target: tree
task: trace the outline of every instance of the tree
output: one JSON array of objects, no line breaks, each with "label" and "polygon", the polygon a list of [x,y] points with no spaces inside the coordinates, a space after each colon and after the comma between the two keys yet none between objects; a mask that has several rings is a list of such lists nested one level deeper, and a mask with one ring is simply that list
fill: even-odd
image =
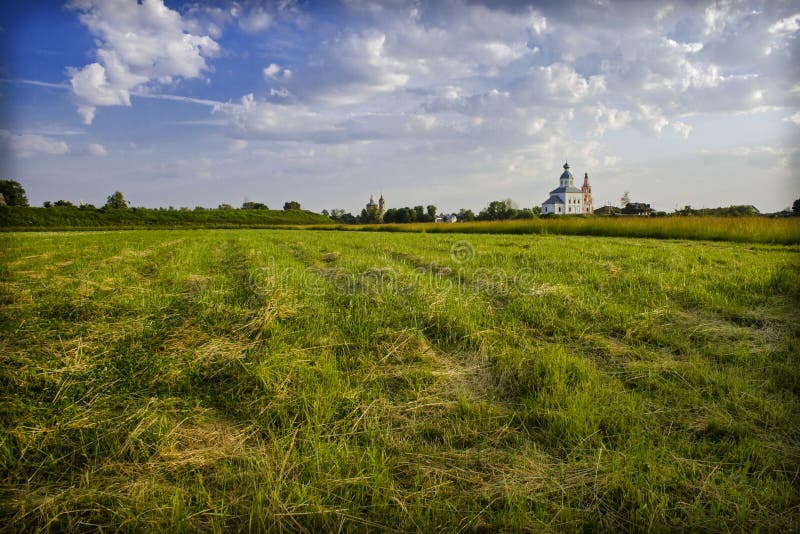
[{"label": "tree", "polygon": [[284,211],[293,210],[299,210],[301,209],[301,205],[299,202],[295,201],[289,201],[284,203],[283,209]]},{"label": "tree", "polygon": [[413,221],[416,222],[424,222],[426,219],[426,215],[423,206],[419,205],[418,206],[414,206],[413,210],[414,212],[414,216]]},{"label": "tree", "polygon": [[325,216],[330,218],[330,215],[327,209],[323,209],[321,213],[321,215]]},{"label": "tree", "polygon": [[437,209],[436,206],[432,205],[428,205],[426,208],[426,213],[427,217],[426,218],[428,222],[432,222],[436,220],[436,213]]},{"label": "tree", "polygon": [[459,213],[458,216],[459,221],[465,222],[474,221],[476,217],[473,211],[468,209],[464,209],[462,208]]},{"label": "tree", "polygon": [[510,199],[493,201],[483,210],[479,213],[478,218],[480,220],[503,220],[513,218],[516,212]]},{"label": "tree", "polygon": [[52,207],[52,202],[50,201],[44,201],[43,203],[43,207],[45,208],[49,208]]},{"label": "tree", "polygon": [[359,220],[362,224],[376,224],[380,222],[380,216],[377,207],[371,207],[368,209],[363,209],[360,215]]},{"label": "tree", "polygon": [[0,191],[7,206],[29,206],[25,190],[19,182],[12,180],[0,180]]},{"label": "tree", "polygon": [[800,216],[800,198],[793,202],[792,209],[792,213],[797,216]]},{"label": "tree", "polygon": [[622,208],[626,207],[630,202],[630,198],[629,193],[628,191],[625,191],[623,195],[620,199],[620,204]]},{"label": "tree", "polygon": [[74,207],[74,205],[71,201],[60,199],[62,200],[58,200],[53,203],[53,206],[64,207]]},{"label": "tree", "polygon": [[534,213],[530,208],[524,208],[520,210],[514,210],[514,219],[532,219],[535,217]]},{"label": "tree", "polygon": [[104,204],[104,208],[113,209],[127,209],[128,206],[126,202],[122,193],[117,191],[109,196],[105,205]]},{"label": "tree", "polygon": [[397,221],[397,217],[398,209],[394,208],[389,208],[384,214],[384,223],[396,223]]},{"label": "tree", "polygon": [[232,205],[225,203],[221,204],[219,204],[217,209],[220,210],[233,210],[233,209]]},{"label": "tree", "polygon": [[269,210],[268,206],[262,203],[255,202],[245,201],[242,205],[241,209],[252,209]]}]

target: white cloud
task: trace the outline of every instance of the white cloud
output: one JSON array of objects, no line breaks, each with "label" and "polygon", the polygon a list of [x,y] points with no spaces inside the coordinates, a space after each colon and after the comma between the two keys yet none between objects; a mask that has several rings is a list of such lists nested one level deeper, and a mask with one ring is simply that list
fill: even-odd
[{"label": "white cloud", "polygon": [[7,146],[18,157],[24,159],[37,154],[54,155],[64,155],[69,153],[69,147],[65,142],[56,140],[46,136],[35,134],[14,134],[6,130],[0,130],[0,143]]},{"label": "white cloud", "polygon": [[800,148],[796,147],[761,145],[748,146],[747,145],[733,147],[726,150],[719,151],[713,155],[741,159],[750,166],[762,168],[788,168],[795,167],[800,161]]},{"label": "white cloud", "polygon": [[532,120],[531,120],[528,126],[527,131],[528,135],[534,135],[539,133],[543,131],[547,123],[546,119],[538,117]]},{"label": "white cloud", "polygon": [[532,29],[538,34],[544,34],[547,30],[547,18],[535,11],[530,14],[530,24]]},{"label": "white cloud", "polygon": [[252,33],[263,31],[269,27],[272,21],[272,16],[262,7],[255,7],[239,18],[239,25],[242,30]]},{"label": "white cloud", "polygon": [[555,63],[545,66],[541,66],[530,71],[512,83],[510,87],[512,98],[516,103],[523,105],[572,105],[582,103],[587,97],[601,95],[606,91],[605,81],[604,77],[600,75],[585,77],[578,73],[572,66],[561,63]]},{"label": "white cloud", "polygon": [[680,121],[674,121],[672,124],[673,130],[679,135],[685,139],[689,139],[688,138],[693,128],[692,126],[687,124]]},{"label": "white cloud", "polygon": [[239,139],[233,139],[229,145],[228,150],[229,153],[239,153],[243,151],[247,148],[249,144],[247,140]]},{"label": "white cloud", "polygon": [[768,32],[772,34],[785,35],[790,35],[800,30],[800,13],[797,13],[791,16],[781,19],[769,27]]},{"label": "white cloud", "polygon": [[87,146],[87,152],[91,155],[100,157],[107,156],[108,152],[104,145],[96,143],[92,143]]},{"label": "white cloud", "polygon": [[623,127],[629,123],[631,119],[629,111],[606,107],[603,103],[599,103],[594,109],[592,113],[596,125],[595,130],[596,135],[602,135],[606,129],[617,129]]},{"label": "white cloud", "polygon": [[792,115],[785,118],[784,121],[792,122],[796,125],[800,125],[800,112],[797,112]]},{"label": "white cloud", "polygon": [[290,79],[292,76],[292,72],[290,69],[284,68],[272,62],[269,66],[263,69],[263,75],[266,80],[273,80],[277,79],[281,77],[285,79]]},{"label": "white cloud", "polygon": [[662,109],[655,105],[645,104],[638,104],[637,111],[637,120],[642,121],[647,124],[650,129],[658,136],[660,136],[663,130],[669,123]]},{"label": "white cloud", "polygon": [[97,106],[130,106],[130,92],[145,89],[148,83],[172,83],[175,79],[199,77],[207,68],[206,58],[215,56],[219,51],[219,45],[210,37],[185,32],[186,25],[179,13],[166,7],[161,0],[144,0],[140,3],[123,0],[74,0],[68,7],[79,12],[79,19],[97,39],[97,61],[81,68],[69,68],[71,89],[78,103],[78,111],[87,125],[93,121]]},{"label": "white cloud", "polygon": [[263,73],[265,78],[270,78],[274,79],[277,76],[281,69],[279,65],[272,63],[268,67],[264,68]]}]

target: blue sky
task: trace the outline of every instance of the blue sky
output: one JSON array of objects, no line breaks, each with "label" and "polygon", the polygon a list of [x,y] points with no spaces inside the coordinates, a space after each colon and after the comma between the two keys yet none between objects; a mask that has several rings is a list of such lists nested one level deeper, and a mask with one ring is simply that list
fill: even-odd
[{"label": "blue sky", "polygon": [[577,177],[588,171],[597,206],[617,202],[623,193],[662,210],[752,203],[764,212],[783,209],[800,195],[800,4],[796,2],[510,2],[476,0],[299,2],[178,2],[111,0],[77,0],[70,2],[5,2],[0,12],[0,174],[23,182],[33,205],[60,198],[100,204],[117,189],[135,206],[239,205],[246,199],[278,207],[291,198],[314,210],[337,208],[358,212],[372,193],[384,193],[389,207],[433,203],[443,211],[483,208],[490,200],[512,198],[521,208],[541,204],[556,185],[565,158]]}]

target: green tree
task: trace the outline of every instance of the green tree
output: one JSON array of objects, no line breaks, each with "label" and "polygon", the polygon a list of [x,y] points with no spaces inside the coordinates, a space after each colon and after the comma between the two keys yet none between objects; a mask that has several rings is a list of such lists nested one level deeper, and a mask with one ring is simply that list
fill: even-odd
[{"label": "green tree", "polygon": [[513,209],[513,202],[509,199],[503,200],[493,201],[483,210],[479,213],[478,218],[480,220],[503,220],[513,218],[517,210]]},{"label": "green tree", "polygon": [[393,223],[397,222],[397,217],[398,209],[394,208],[389,208],[384,214],[384,219],[383,219],[385,223]]},{"label": "green tree", "polygon": [[793,202],[792,209],[792,213],[795,215],[800,216],[800,198]]},{"label": "green tree", "polygon": [[428,205],[426,208],[426,216],[427,214],[426,221],[431,222],[435,221],[437,215],[436,214],[437,209],[436,206],[432,205]]},{"label": "green tree", "polygon": [[225,203],[221,204],[219,204],[217,209],[220,210],[233,210],[233,209],[232,205]]},{"label": "green tree", "polygon": [[45,208],[49,208],[52,207],[52,202],[50,201],[44,201],[43,203],[43,207]]},{"label": "green tree", "polygon": [[64,207],[74,207],[74,205],[71,201],[60,199],[62,200],[58,200],[53,203],[53,206]]},{"label": "green tree", "polygon": [[0,191],[7,206],[29,206],[25,190],[19,182],[12,180],[0,180]]},{"label": "green tree", "polygon": [[474,221],[476,217],[473,211],[468,209],[464,209],[462,208],[458,215],[459,221],[463,222],[467,222]]},{"label": "green tree", "polygon": [[245,201],[247,202],[243,202],[241,209],[256,209],[267,210],[269,209],[267,205],[262,203],[257,202]]},{"label": "green tree", "polygon": [[113,209],[127,209],[128,205],[122,193],[117,191],[109,196],[105,205],[104,204],[104,208]]},{"label": "green tree", "polygon": [[289,201],[284,203],[283,210],[287,211],[290,210],[299,210],[301,209],[301,205],[299,202],[295,201]]},{"label": "green tree", "polygon": [[368,209],[363,209],[360,215],[359,220],[362,224],[376,224],[380,222],[380,218],[378,210],[376,207],[372,207]]},{"label": "green tree", "polygon": [[524,208],[520,210],[515,210],[513,219],[531,219],[535,218],[534,212],[528,208]]}]

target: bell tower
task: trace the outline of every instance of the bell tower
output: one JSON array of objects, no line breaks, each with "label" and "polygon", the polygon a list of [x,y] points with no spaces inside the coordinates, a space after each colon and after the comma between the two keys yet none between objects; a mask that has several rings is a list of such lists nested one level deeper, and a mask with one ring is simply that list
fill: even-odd
[{"label": "bell tower", "polygon": [[382,192],[378,202],[378,217],[380,222],[382,223],[383,221],[384,216],[385,212],[385,200],[382,194]]},{"label": "bell tower", "polygon": [[593,214],[593,207],[591,191],[591,187],[588,180],[588,171],[584,177],[584,181],[580,191],[583,193],[583,214]]}]

